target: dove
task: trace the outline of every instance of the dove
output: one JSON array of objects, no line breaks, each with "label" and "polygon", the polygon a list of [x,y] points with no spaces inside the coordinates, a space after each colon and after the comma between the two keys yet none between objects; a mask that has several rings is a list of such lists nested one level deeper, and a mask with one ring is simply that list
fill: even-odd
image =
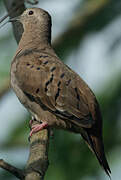
[{"label": "dove", "polygon": [[86,142],[90,149],[96,156],[100,164],[104,169],[108,176],[110,176],[111,171],[107,162],[104,150],[102,131],[102,118],[99,105],[94,94],[85,82],[81,79],[79,75],[62,62],[55,52],[51,45],[51,17],[48,12],[42,9],[38,8],[27,8],[20,17],[13,18],[12,22],[16,20],[22,23],[24,31],[23,33],[16,52],[11,65],[11,85],[17,96],[20,101],[31,114],[34,119],[36,119],[37,123],[33,125],[30,123],[32,128],[30,136],[34,133],[48,127],[62,129],[70,131],[70,132],[79,133]]}]

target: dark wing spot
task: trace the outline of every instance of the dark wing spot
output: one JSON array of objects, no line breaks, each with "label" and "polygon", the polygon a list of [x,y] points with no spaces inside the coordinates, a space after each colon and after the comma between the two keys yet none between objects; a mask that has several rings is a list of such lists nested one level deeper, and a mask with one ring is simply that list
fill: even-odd
[{"label": "dark wing spot", "polygon": [[50,84],[53,80],[53,75],[54,77],[53,73],[50,79]]},{"label": "dark wing spot", "polygon": [[61,82],[60,80],[58,83],[58,88],[60,86]]},{"label": "dark wing spot", "polygon": [[49,57],[47,56],[43,56],[43,58]]},{"label": "dark wing spot", "polygon": [[57,85],[58,87],[57,93],[56,93],[55,97],[55,101],[56,101],[60,93],[60,90],[62,89],[59,88],[61,84],[61,81],[59,81]]},{"label": "dark wing spot", "polygon": [[38,57],[43,58],[49,57],[47,55],[43,56],[45,55],[42,55]]},{"label": "dark wing spot", "polygon": [[80,100],[80,96],[79,96],[77,88],[75,88],[75,90],[77,95],[77,99]]},{"label": "dark wing spot", "polygon": [[54,67],[52,67],[50,71],[52,72],[56,69],[55,65]]},{"label": "dark wing spot", "polygon": [[24,91],[24,93],[32,102],[35,101],[35,100],[34,96]]},{"label": "dark wing spot", "polygon": [[63,72],[60,76],[60,78],[63,78],[65,75]]},{"label": "dark wing spot", "polygon": [[33,65],[29,68],[33,68],[34,66]]},{"label": "dark wing spot", "polygon": [[28,63],[25,65],[29,66],[31,64]]},{"label": "dark wing spot", "polygon": [[46,93],[48,89],[46,88],[48,87],[45,87],[45,91]]},{"label": "dark wing spot", "polygon": [[50,80],[46,82],[45,87],[45,93],[47,90],[47,86],[49,85],[50,81]]},{"label": "dark wing spot", "polygon": [[55,96],[55,102],[59,96],[60,92],[60,88],[59,87]]},{"label": "dark wing spot", "polygon": [[78,100],[77,105],[77,109],[79,109],[79,105],[80,97],[78,93],[78,89],[76,87],[75,90],[77,97]]},{"label": "dark wing spot", "polygon": [[39,91],[39,87],[36,91],[37,94]]},{"label": "dark wing spot", "polygon": [[67,82],[66,80],[66,86],[68,86],[70,84],[71,80],[70,78]]},{"label": "dark wing spot", "polygon": [[47,63],[48,65],[48,61],[46,61],[42,63],[46,65]]},{"label": "dark wing spot", "polygon": [[37,67],[37,70],[40,70],[40,67]]},{"label": "dark wing spot", "polygon": [[54,75],[52,73],[52,75],[48,81],[46,82],[45,87],[45,92],[47,92],[47,87],[53,80]]}]

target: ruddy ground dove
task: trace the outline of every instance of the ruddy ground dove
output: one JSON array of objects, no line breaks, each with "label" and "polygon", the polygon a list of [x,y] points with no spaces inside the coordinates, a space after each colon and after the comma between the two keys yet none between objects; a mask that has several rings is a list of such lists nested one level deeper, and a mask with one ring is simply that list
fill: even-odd
[{"label": "ruddy ground dove", "polygon": [[31,135],[36,132],[48,126],[51,127],[64,129],[73,132],[81,134],[81,135],[97,158],[100,164],[104,169],[106,173],[110,176],[111,172],[105,156],[102,135],[102,119],[98,103],[93,93],[85,82],[77,74],[61,61],[54,51],[51,45],[51,18],[49,14],[45,11],[41,9],[37,8],[29,8],[19,17],[13,19],[18,20],[23,24],[24,31],[17,50],[11,65],[11,85],[13,89],[18,97],[20,101],[27,109],[37,121],[38,123],[32,127]]}]

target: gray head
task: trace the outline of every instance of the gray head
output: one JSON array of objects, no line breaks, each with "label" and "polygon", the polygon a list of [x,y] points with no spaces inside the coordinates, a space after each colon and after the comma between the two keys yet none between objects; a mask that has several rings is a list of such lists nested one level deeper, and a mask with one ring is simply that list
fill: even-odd
[{"label": "gray head", "polygon": [[37,26],[37,25],[41,27],[45,26],[49,26],[50,28],[51,24],[51,17],[48,12],[42,9],[38,8],[28,8],[28,10],[27,8],[19,18],[20,21],[23,25],[25,29],[27,25],[27,28],[30,24],[30,26],[34,25],[33,26],[35,25]]},{"label": "gray head", "polygon": [[33,37],[33,39],[37,37],[43,39],[43,40],[47,39],[49,43],[51,40],[51,15],[50,17],[49,13],[42,9],[38,8],[29,8],[25,10],[21,16],[14,18],[11,20],[9,21],[13,21],[15,20],[19,21],[23,24],[24,32],[26,33],[26,37],[28,33],[29,35],[29,36]]}]

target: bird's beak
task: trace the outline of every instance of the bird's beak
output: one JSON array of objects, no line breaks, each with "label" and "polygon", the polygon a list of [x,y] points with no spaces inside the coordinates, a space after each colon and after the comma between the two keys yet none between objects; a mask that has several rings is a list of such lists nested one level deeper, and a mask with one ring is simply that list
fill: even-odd
[{"label": "bird's beak", "polygon": [[9,22],[21,21],[19,20],[21,20],[21,16],[16,17],[12,18],[11,18],[6,22],[2,25],[1,24],[0,29],[6,24]]},{"label": "bird's beak", "polygon": [[21,17],[22,16],[17,16],[19,17],[14,17],[9,19],[9,22],[20,21]]}]

